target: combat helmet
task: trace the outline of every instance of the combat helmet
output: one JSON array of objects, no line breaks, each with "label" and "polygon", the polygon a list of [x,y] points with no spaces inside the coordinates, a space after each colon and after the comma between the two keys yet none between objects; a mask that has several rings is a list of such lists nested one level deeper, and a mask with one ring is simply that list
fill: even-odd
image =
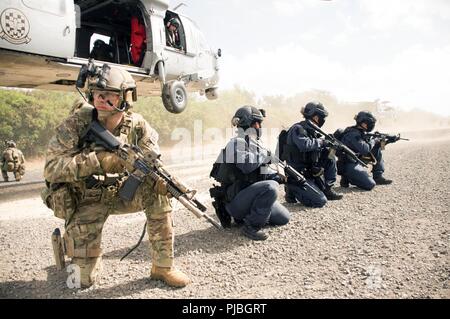
[{"label": "combat helmet", "polygon": [[170,27],[172,25],[176,27],[178,29],[180,26],[180,21],[176,18],[174,17],[170,19],[167,24],[167,27]]},{"label": "combat helmet", "polygon": [[120,93],[119,111],[124,111],[130,108],[133,102],[137,101],[137,88],[136,83],[130,73],[124,70],[104,64],[102,68],[99,68],[94,76],[89,77],[88,82],[88,96],[91,101],[93,100],[93,91],[96,90],[111,91]]},{"label": "combat helmet", "polygon": [[354,118],[357,124],[357,125],[361,125],[362,123],[366,123],[368,128],[367,131],[370,132],[374,130],[377,120],[373,114],[371,112],[367,111],[361,111]]},{"label": "combat helmet", "polygon": [[258,122],[262,123],[266,115],[265,110],[261,109],[257,109],[256,107],[250,106],[243,106],[237,110],[232,120],[232,125],[239,128],[248,129],[253,123]]},{"label": "combat helmet", "polygon": [[303,115],[305,119],[312,120],[314,116],[318,116],[319,118],[319,123],[318,123],[320,127],[324,125],[325,121],[329,114],[322,103],[318,102],[311,102],[307,104],[306,105],[306,106],[302,108],[301,112]]}]

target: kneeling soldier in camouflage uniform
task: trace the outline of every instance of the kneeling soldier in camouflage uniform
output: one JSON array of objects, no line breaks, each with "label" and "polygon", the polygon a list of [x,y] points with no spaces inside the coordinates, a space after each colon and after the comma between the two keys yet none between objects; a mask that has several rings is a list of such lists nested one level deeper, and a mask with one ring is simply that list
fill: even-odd
[{"label": "kneeling soldier in camouflage uniform", "polygon": [[12,172],[14,175],[16,181],[20,181],[25,173],[25,159],[22,151],[18,149],[14,140],[6,142],[7,147],[3,153],[1,158],[0,165],[4,181],[7,182],[9,181],[8,172]]},{"label": "kneeling soldier in camouflage uniform", "polygon": [[155,183],[147,177],[140,186],[133,200],[129,202],[122,200],[118,195],[119,188],[127,178],[126,171],[131,169],[128,164],[115,154],[95,149],[81,142],[84,133],[93,120],[97,120],[122,142],[140,147],[144,154],[154,151],[159,152],[158,135],[141,115],[134,113],[130,110],[132,102],[136,100],[136,83],[128,72],[115,68],[103,67],[106,73],[88,76],[88,103],[77,103],[72,113],[57,129],[56,135],[50,140],[44,173],[48,188],[43,194],[45,202],[54,210],[55,216],[65,219],[64,249],[67,256],[72,258],[72,263],[80,267],[82,289],[94,285],[101,266],[101,240],[103,225],[110,214],[124,214],[144,211],[147,217],[147,229],[152,249],[152,263],[151,278],[161,280],[174,287],[183,287],[190,283],[189,277],[173,267],[174,257],[173,243],[174,238],[171,212],[172,208],[167,192],[167,184],[161,180]]}]

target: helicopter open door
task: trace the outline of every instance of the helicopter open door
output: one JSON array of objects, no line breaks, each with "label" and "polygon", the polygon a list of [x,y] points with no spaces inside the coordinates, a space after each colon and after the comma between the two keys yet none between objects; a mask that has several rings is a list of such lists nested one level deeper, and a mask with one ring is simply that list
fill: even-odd
[{"label": "helicopter open door", "polygon": [[1,10],[0,19],[0,46],[6,49],[30,53],[45,56],[65,58],[73,56],[75,51],[76,25],[74,0],[22,0],[20,1],[7,1],[0,6]]}]

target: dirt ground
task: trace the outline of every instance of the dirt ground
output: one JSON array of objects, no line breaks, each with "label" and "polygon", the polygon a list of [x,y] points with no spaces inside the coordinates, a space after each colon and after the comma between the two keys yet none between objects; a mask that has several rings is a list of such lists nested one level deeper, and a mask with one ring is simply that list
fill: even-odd
[{"label": "dirt ground", "polygon": [[[0,202],[0,298],[263,298],[449,298],[450,187],[450,137],[437,140],[418,140],[391,145],[385,152],[386,176],[396,182],[390,186],[378,187],[369,193],[352,188],[341,190],[345,195],[344,200],[330,203],[323,209],[308,209],[299,205],[287,205],[293,216],[288,226],[266,229],[271,238],[265,242],[253,242],[241,236],[239,228],[219,232],[205,221],[197,219],[177,202],[174,213],[176,238],[175,243],[176,265],[191,277],[194,283],[183,289],[173,289],[149,278],[151,263],[148,239],[125,261],[118,260],[138,241],[145,219],[143,214],[110,217],[103,232],[104,266],[100,280],[94,287],[83,291],[69,289],[66,285],[67,272],[56,272],[51,249],[50,236],[54,228],[64,226],[42,203],[38,195],[26,199]],[[211,208],[208,190],[212,182],[207,178],[212,162],[205,161],[180,165],[175,172],[184,181],[200,191],[198,198]],[[280,201],[284,203],[283,189],[280,185]]]}]

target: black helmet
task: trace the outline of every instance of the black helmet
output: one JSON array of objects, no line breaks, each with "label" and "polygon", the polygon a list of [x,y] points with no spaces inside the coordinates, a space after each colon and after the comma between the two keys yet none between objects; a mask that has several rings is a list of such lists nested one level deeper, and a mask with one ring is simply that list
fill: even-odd
[{"label": "black helmet", "polygon": [[358,125],[361,125],[362,123],[366,123],[368,127],[367,131],[370,132],[374,130],[377,120],[371,112],[367,111],[362,111],[357,114],[354,119]]},{"label": "black helmet", "polygon": [[315,116],[319,116],[319,123],[316,123],[321,127],[324,125],[326,117],[329,115],[323,104],[319,102],[310,102],[303,108],[301,112],[303,115],[305,119],[310,120]]},{"label": "black helmet", "polygon": [[317,115],[322,118],[326,118],[329,115],[323,104],[319,102],[310,102],[302,109],[302,113],[306,119],[310,119],[315,116]]},{"label": "black helmet", "polygon": [[170,27],[170,25],[172,25],[176,27],[178,29],[180,26],[180,21],[176,18],[171,18],[168,23],[168,27]]},{"label": "black helmet", "polygon": [[248,129],[253,123],[258,122],[262,123],[264,119],[266,115],[266,114],[265,110],[261,109],[257,109],[256,107],[250,106],[244,106],[240,108],[239,108],[235,114],[232,120],[232,125],[238,127],[245,129]]}]

